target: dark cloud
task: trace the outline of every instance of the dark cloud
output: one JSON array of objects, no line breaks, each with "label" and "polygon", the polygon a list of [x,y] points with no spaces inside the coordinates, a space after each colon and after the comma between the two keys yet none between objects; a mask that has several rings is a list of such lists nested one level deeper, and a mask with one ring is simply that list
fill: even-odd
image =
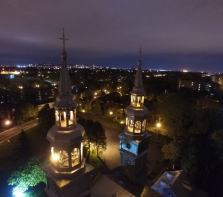
[{"label": "dark cloud", "polygon": [[73,64],[81,63],[90,65],[95,64],[103,66],[111,66],[134,67],[136,63],[133,58],[137,58],[137,51],[142,44],[143,58],[146,68],[169,68],[182,69],[184,66],[194,70],[221,70],[222,61],[221,54],[223,51],[223,13],[222,8],[223,4],[222,0],[207,1],[201,0],[142,0],[138,1],[134,0],[68,0],[64,1],[58,0],[34,0],[30,1],[22,0],[1,0],[0,15],[0,63],[35,63],[49,61],[56,63],[60,63],[60,58],[61,42],[56,38],[61,37],[63,26],[65,29],[66,36],[70,39],[67,43],[67,51],[69,55],[69,62]]}]

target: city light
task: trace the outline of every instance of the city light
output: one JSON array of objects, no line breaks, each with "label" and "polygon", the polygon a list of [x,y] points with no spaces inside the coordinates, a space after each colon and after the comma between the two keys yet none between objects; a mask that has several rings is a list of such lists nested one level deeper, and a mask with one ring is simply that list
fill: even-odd
[{"label": "city light", "polygon": [[6,127],[7,126],[11,124],[11,121],[10,120],[6,120],[5,123]]},{"label": "city light", "polygon": [[59,154],[54,153],[53,155],[52,153],[52,159],[55,161],[59,160],[60,156],[59,158]]},{"label": "city light", "polygon": [[156,126],[158,128],[162,127],[161,126],[161,123],[157,123]]},{"label": "city light", "polygon": [[52,160],[57,161],[58,161],[60,157],[59,154],[55,153],[54,151],[54,147],[51,147],[51,154]]},{"label": "city light", "polygon": [[108,113],[111,115],[113,115],[113,112],[111,111]]}]

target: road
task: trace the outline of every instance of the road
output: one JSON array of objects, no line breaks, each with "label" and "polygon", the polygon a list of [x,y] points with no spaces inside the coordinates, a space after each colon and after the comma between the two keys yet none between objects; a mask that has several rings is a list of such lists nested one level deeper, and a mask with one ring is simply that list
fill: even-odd
[{"label": "road", "polygon": [[23,124],[15,126],[15,127],[8,129],[3,132],[0,133],[0,143],[4,142],[4,141],[9,139],[20,133],[22,129],[25,130],[35,126],[38,124],[38,120],[36,119],[34,120],[33,120]]}]

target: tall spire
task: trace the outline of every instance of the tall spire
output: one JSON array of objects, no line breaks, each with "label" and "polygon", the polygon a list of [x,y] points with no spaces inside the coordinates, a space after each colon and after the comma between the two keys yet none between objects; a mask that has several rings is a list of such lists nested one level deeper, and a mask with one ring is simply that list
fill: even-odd
[{"label": "tall spire", "polygon": [[62,40],[63,44],[63,49],[61,57],[62,59],[62,66],[60,76],[59,82],[59,86],[58,89],[60,93],[66,93],[71,92],[71,86],[69,74],[67,67],[66,58],[67,60],[67,55],[65,49],[65,41],[68,40],[65,36],[64,30],[63,28],[63,33],[62,38],[58,38]]},{"label": "tall spire", "polygon": [[140,91],[141,93],[141,90],[144,94],[143,82],[142,78],[141,63],[142,63],[141,58],[142,50],[141,52],[141,47],[140,45],[140,50],[137,52],[139,52],[139,56],[138,65],[137,71],[134,83],[135,86],[133,88],[132,93],[135,93],[133,92],[138,93]]},{"label": "tall spire", "polygon": [[139,61],[141,61],[141,55],[142,53],[141,48],[141,44],[140,46],[140,50],[138,51],[139,53]]},{"label": "tall spire", "polygon": [[65,41],[68,40],[70,40],[65,37],[64,28],[63,30],[63,34],[61,38],[57,38],[63,41],[63,53],[61,54],[65,54],[64,53],[66,54],[65,50]]}]

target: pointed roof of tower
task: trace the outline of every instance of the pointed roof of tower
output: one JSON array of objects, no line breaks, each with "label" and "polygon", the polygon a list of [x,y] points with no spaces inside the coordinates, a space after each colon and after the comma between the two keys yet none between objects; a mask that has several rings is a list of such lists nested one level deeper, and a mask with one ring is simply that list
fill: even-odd
[{"label": "pointed roof of tower", "polygon": [[133,94],[138,94],[143,95],[145,94],[143,84],[142,76],[141,63],[142,63],[141,58],[142,50],[141,52],[141,48],[140,46],[139,55],[138,66],[136,75],[134,83],[135,86],[134,86],[132,91],[130,92]]},{"label": "pointed roof of tower", "polygon": [[65,49],[65,41],[68,40],[65,36],[64,32],[64,28],[63,30],[63,34],[62,38],[58,38],[61,39],[63,42],[63,49],[61,57],[62,59],[62,66],[60,76],[58,90],[60,93],[64,93],[71,92],[71,84],[69,74],[67,67],[66,58],[67,60],[67,55]]},{"label": "pointed roof of tower", "polygon": [[69,39],[65,38],[64,29],[62,38],[58,38],[61,39],[63,42],[63,49],[61,57],[62,59],[62,65],[60,75],[58,88],[59,94],[56,99],[55,104],[54,102],[54,107],[61,108],[75,108],[77,104],[76,103],[73,99],[73,97],[71,94],[71,85],[69,73],[67,68],[67,64],[66,61],[67,55],[65,49],[65,41]]}]

